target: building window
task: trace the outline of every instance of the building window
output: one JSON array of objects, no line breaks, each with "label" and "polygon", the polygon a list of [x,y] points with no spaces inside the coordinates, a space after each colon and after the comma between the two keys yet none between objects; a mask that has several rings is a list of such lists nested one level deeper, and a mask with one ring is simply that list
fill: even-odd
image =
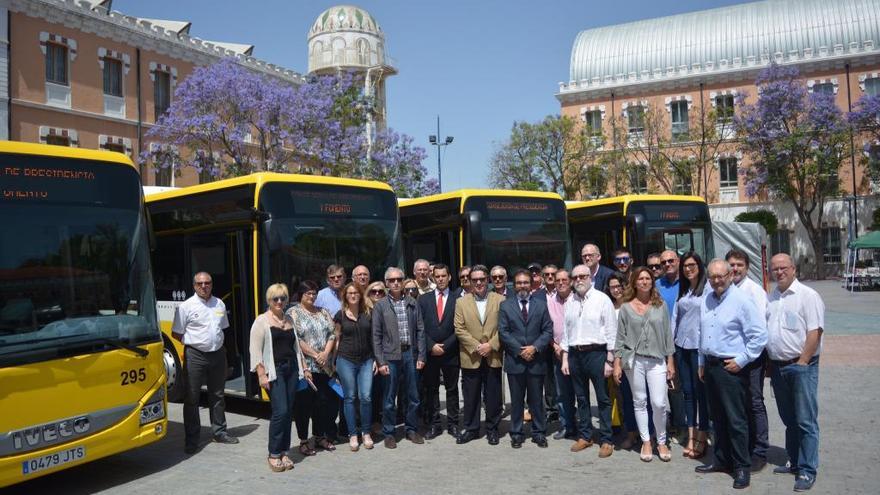
[{"label": "building window", "polygon": [[645,194],[648,192],[647,181],[647,167],[642,165],[636,165],[631,167],[629,174],[630,186],[633,193],[638,194]]},{"label": "building window", "polygon": [[62,85],[68,85],[68,47],[54,43],[46,43],[46,81]]},{"label": "building window", "polygon": [[674,188],[674,193],[680,195],[688,195],[692,194],[692,178],[688,170],[684,171],[677,171],[674,173],[675,177]]},{"label": "building window", "polygon": [[877,96],[880,92],[880,78],[876,77],[867,78],[864,82],[864,90],[867,95],[872,96]]},{"label": "building window", "polygon": [[51,145],[70,147],[71,141],[69,136],[55,135],[49,135],[45,137],[45,143]]},{"label": "building window", "polygon": [[812,86],[812,91],[816,94],[821,94],[834,95],[834,84],[830,82],[824,82],[822,83],[817,83]]},{"label": "building window", "polygon": [[154,85],[154,120],[158,121],[160,116],[170,107],[171,91],[171,76],[168,72],[156,70],[154,74],[155,78]]},{"label": "building window", "polygon": [[676,101],[671,103],[670,109],[671,113],[671,131],[673,141],[686,141],[688,138],[689,125],[688,114],[688,101]]},{"label": "building window", "polygon": [[734,113],[734,96],[729,94],[721,95],[715,97],[716,119],[718,125],[727,125],[732,124]]},{"label": "building window", "polygon": [[824,263],[841,263],[841,258],[840,229],[837,227],[826,227],[822,229],[822,254]]},{"label": "building window", "polygon": [[121,97],[123,96],[122,83],[123,79],[122,70],[122,61],[110,58],[104,58],[103,79],[104,94],[112,96]]},{"label": "building window", "polygon": [[108,142],[102,146],[102,150],[103,149],[124,154],[126,153],[126,149],[124,145],[119,143],[114,143]]},{"label": "building window", "polygon": [[359,65],[370,65],[369,47],[368,43],[365,39],[361,38],[356,42],[358,62]]},{"label": "building window", "polygon": [[737,187],[738,183],[737,170],[737,159],[734,157],[725,157],[719,159],[719,168],[720,186],[721,188],[732,187]]},{"label": "building window", "polygon": [[588,135],[593,137],[602,135],[602,118],[600,110],[590,111],[584,112],[583,116],[586,130]]},{"label": "building window", "polygon": [[775,255],[780,253],[791,254],[790,245],[790,239],[791,231],[780,228],[771,236],[771,255]]},{"label": "building window", "polygon": [[640,135],[644,132],[645,114],[645,108],[639,104],[628,108],[627,113],[628,133],[631,135]]}]

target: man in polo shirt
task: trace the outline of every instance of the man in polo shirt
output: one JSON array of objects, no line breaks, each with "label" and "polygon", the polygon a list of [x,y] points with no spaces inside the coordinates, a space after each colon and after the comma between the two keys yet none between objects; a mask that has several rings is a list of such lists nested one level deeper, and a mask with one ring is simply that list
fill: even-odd
[{"label": "man in polo shirt", "polygon": [[777,288],[770,294],[767,313],[769,334],[767,352],[773,366],[771,380],[780,416],[786,428],[786,450],[789,456],[789,464],[774,469],[774,473],[791,473],[796,475],[794,491],[808,491],[815,482],[818,465],[818,450],[819,438],[817,394],[819,359],[824,322],[824,303],[816,291],[802,284],[797,280],[795,267],[789,254],[778,254],[771,259],[771,269],[777,281]]},{"label": "man in polo shirt", "polygon": [[184,344],[184,375],[186,379],[186,393],[184,405],[185,451],[188,455],[195,453],[198,447],[200,432],[199,398],[202,385],[207,385],[207,395],[214,441],[219,443],[234,444],[240,443],[238,439],[228,435],[225,414],[224,387],[226,379],[227,367],[223,330],[229,326],[225,305],[222,301],[212,295],[212,276],[205,272],[199,272],[194,276],[193,283],[195,294],[177,307],[172,325],[172,336]]}]

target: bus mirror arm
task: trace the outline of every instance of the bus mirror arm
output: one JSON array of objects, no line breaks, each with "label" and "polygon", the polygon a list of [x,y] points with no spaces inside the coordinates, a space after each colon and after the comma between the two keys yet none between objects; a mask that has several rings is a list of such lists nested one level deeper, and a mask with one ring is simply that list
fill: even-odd
[{"label": "bus mirror arm", "polygon": [[272,219],[271,213],[264,211],[254,207],[252,207],[251,212],[254,222],[266,222]]},{"label": "bus mirror arm", "polygon": [[642,229],[644,225],[644,215],[636,213],[629,216],[627,220],[627,233],[626,246],[633,246],[638,239],[638,234]]},{"label": "bus mirror arm", "polygon": [[483,243],[481,223],[481,213],[477,211],[468,211],[463,215],[465,227],[470,236],[471,244],[475,246]]}]

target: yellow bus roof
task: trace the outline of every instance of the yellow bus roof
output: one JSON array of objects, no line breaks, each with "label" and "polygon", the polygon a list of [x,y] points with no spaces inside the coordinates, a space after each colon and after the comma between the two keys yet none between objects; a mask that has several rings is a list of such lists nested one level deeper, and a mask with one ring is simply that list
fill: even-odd
[{"label": "yellow bus roof", "polygon": [[461,189],[453,191],[426,196],[419,198],[400,198],[398,201],[400,207],[404,207],[430,203],[450,199],[457,199],[464,200],[470,197],[481,196],[508,197],[536,198],[553,199],[562,200],[562,198],[557,193],[537,191],[509,190],[487,189]]},{"label": "yellow bus roof", "polygon": [[131,159],[127,156],[121,153],[111,151],[87,149],[53,145],[42,144],[13,141],[0,141],[0,153],[23,154],[63,158],[79,159],[124,164],[136,169]]},{"label": "yellow bus roof", "polygon": [[334,185],[367,188],[381,190],[392,191],[391,187],[384,182],[324,176],[318,176],[284,173],[260,172],[244,176],[221,180],[147,195],[145,200],[149,202],[184,196],[199,193],[208,192],[241,185],[254,184],[261,188],[263,184],[274,182]]},{"label": "yellow bus roof", "polygon": [[650,201],[674,201],[695,202],[706,203],[702,197],[690,195],[673,195],[651,194],[632,194],[585,201],[568,201],[566,204],[568,210],[574,210],[582,208],[622,203],[625,211],[628,206],[631,202]]}]

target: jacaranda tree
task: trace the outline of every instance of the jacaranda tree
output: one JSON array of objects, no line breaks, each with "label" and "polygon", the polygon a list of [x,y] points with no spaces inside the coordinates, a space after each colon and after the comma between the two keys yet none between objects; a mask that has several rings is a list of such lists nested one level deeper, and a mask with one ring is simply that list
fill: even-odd
[{"label": "jacaranda tree", "polygon": [[196,68],[175,90],[171,105],[146,135],[147,139],[176,146],[190,153],[169,151],[168,146],[159,146],[146,150],[140,158],[151,161],[161,168],[194,167],[199,173],[207,171],[215,177],[234,177],[262,171],[310,173],[387,181],[401,194],[413,195],[437,192],[436,182],[427,179],[427,169],[421,165],[427,154],[424,149],[412,145],[412,138],[389,130],[378,133],[368,142],[364,127],[373,109],[371,99],[363,95],[355,78],[349,73],[312,77],[297,86],[258,74],[227,58],[209,66]]},{"label": "jacaranda tree", "polygon": [[824,278],[822,226],[826,200],[840,193],[838,170],[850,151],[847,120],[834,101],[834,95],[818,92],[808,93],[805,83],[799,79],[798,69],[772,64],[757,77],[758,97],[756,104],[745,105],[735,118],[735,126],[742,141],[742,149],[751,157],[751,164],[742,172],[746,179],[746,194],[751,197],[764,193],[791,203],[807,233],[814,252],[817,278]]},{"label": "jacaranda tree", "polygon": [[856,132],[862,133],[864,141],[863,150],[863,162],[867,167],[868,174],[873,181],[880,181],[880,95],[865,95],[858,100],[849,116],[850,122]]}]

